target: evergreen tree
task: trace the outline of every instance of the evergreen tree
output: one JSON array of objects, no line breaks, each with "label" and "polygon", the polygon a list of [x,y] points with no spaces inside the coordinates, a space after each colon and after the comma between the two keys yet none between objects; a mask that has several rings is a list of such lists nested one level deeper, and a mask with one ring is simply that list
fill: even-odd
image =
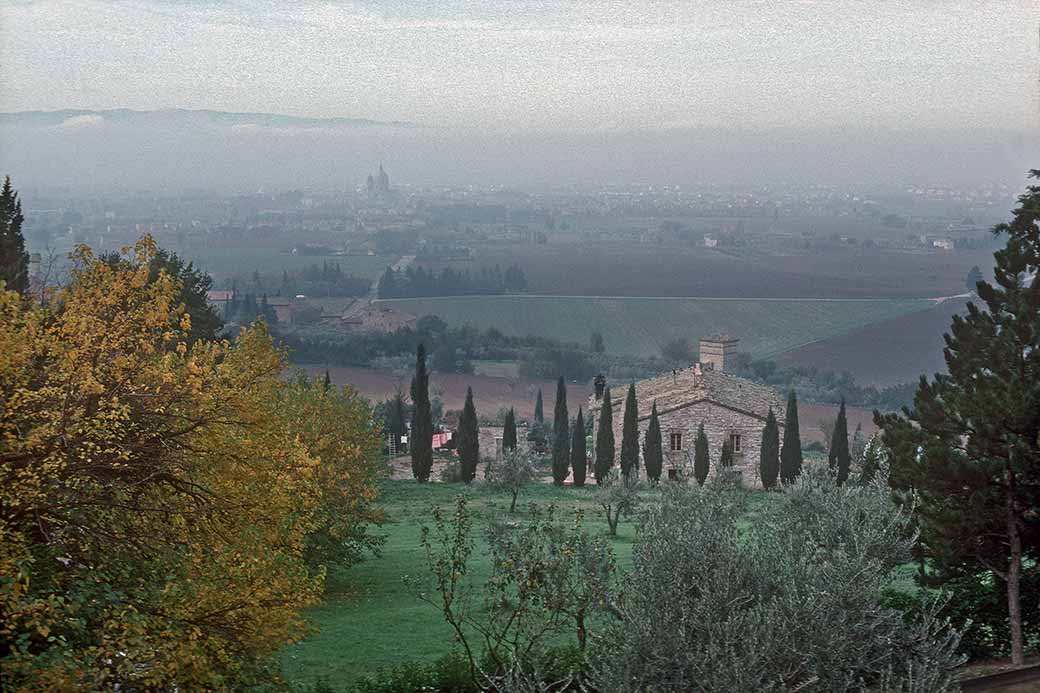
[{"label": "evergreen tree", "polygon": [[864,455],[867,442],[863,434],[861,425],[858,422],[850,443],[850,454],[853,468],[861,471],[864,461]]},{"label": "evergreen tree", "polygon": [[553,481],[557,485],[562,485],[568,476],[570,464],[570,443],[569,420],[566,398],[566,388],[563,376],[558,379],[554,413],[552,460]]},{"label": "evergreen tree", "polygon": [[707,478],[710,468],[710,457],[708,440],[704,430],[703,421],[699,426],[695,443],[694,458],[694,477],[699,485],[703,485]]},{"label": "evergreen tree", "polygon": [[7,176],[0,192],[0,279],[6,283],[6,289],[15,291],[24,296],[29,288],[29,279],[28,272],[29,256],[25,251],[22,224],[24,219],[18,194],[13,190],[9,176]]},{"label": "evergreen tree", "polygon": [[400,443],[400,438],[407,434],[408,430],[406,421],[408,415],[406,411],[405,397],[403,392],[398,388],[387,409],[386,419],[384,425],[384,433],[394,436],[394,448]]},{"label": "evergreen tree", "polygon": [[323,387],[324,392],[328,392],[332,386],[330,374],[328,369],[326,369],[324,374]]},{"label": "evergreen tree", "polygon": [[803,461],[801,446],[796,395],[791,389],[788,399],[783,444],[780,457],[780,476],[782,483],[787,484],[791,483],[800,475]]},{"label": "evergreen tree", "polygon": [[773,488],[776,484],[780,466],[780,448],[778,424],[772,409],[770,407],[763,434],[760,452],[760,462],[759,471],[763,486],[767,490]]},{"label": "evergreen tree", "polygon": [[571,450],[571,457],[572,481],[574,486],[579,487],[584,485],[587,473],[587,458],[585,426],[582,410],[580,406],[572,433]]},{"label": "evergreen tree", "polygon": [[848,478],[851,465],[851,456],[849,446],[846,411],[844,398],[842,398],[838,416],[835,424],[829,449],[828,460],[829,466],[832,472],[836,472],[836,480],[839,485],[843,484]]},{"label": "evergreen tree", "polygon": [[605,350],[604,339],[602,333],[597,331],[591,332],[589,347],[590,351],[597,353],[603,353]]},{"label": "evergreen tree", "polygon": [[[175,253],[159,248],[149,261],[148,282],[157,282],[161,272],[180,283],[180,288],[175,298],[176,303],[183,303],[190,318],[190,328],[187,341],[189,345],[199,340],[215,340],[223,327],[223,321],[206,297],[212,285],[212,278],[206,273],[195,267],[192,262],[186,262]],[[255,320],[258,307],[254,298],[247,293],[246,301],[240,302],[233,291],[232,301],[225,305],[225,317],[237,318],[240,313],[254,312],[243,317],[248,321]],[[103,261],[113,268],[129,266],[128,259],[114,252],[100,256]]]},{"label": "evergreen tree", "polygon": [[659,481],[663,466],[663,451],[662,438],[656,403],[654,400],[643,447],[643,456],[647,479],[655,483]]},{"label": "evergreen tree", "polygon": [[517,446],[517,433],[514,408],[510,408],[505,417],[503,428],[503,450],[514,450]]},{"label": "evergreen tree", "polygon": [[537,394],[534,412],[534,419],[535,423],[544,423],[543,404],[543,398],[541,389],[539,387]]},{"label": "evergreen tree", "polygon": [[[995,253],[994,284],[982,281],[976,288],[983,307],[969,302],[966,315],[954,315],[944,351],[948,372],[920,380],[913,409],[901,414],[875,415],[889,454],[890,482],[901,499],[914,504],[920,537],[917,552],[930,568],[918,578],[930,584],[945,584],[956,592],[964,577],[983,575],[1001,580],[1005,589],[1012,664],[1022,664],[1024,653],[1021,582],[1023,567],[1040,559],[1040,430],[1040,255],[1040,185],[1031,185],[1020,199],[1011,222],[995,226],[994,233],[1007,236],[1005,247]],[[1040,179],[1040,170],[1032,170],[1029,177]]]},{"label": "evergreen tree", "polygon": [[611,396],[608,386],[604,391],[599,420],[595,447],[594,474],[597,484],[604,484],[614,464],[615,444],[613,429]]},{"label": "evergreen tree", "polygon": [[[474,479],[479,462],[479,451],[478,420],[473,399],[472,387],[468,387],[464,406],[460,418],[459,423],[457,447],[461,471],[462,480],[468,484]],[[505,448],[505,442],[503,438],[503,448]]]},{"label": "evergreen tree", "polygon": [[984,278],[980,269],[976,264],[969,271],[966,277],[965,283],[970,292],[974,293],[976,292],[977,284],[982,281]]},{"label": "evergreen tree", "polygon": [[433,433],[431,404],[429,394],[429,375],[426,365],[426,352],[424,344],[420,343],[417,348],[415,375],[411,383],[412,415],[410,438],[409,445],[413,475],[419,482],[428,482],[432,468],[432,437]]},{"label": "evergreen tree", "polygon": [[731,440],[727,437],[723,443],[720,456],[719,465],[720,469],[727,469],[733,466],[733,452]]},{"label": "evergreen tree", "polygon": [[634,471],[638,475],[639,459],[639,436],[637,403],[634,383],[631,383],[627,393],[623,418],[622,439],[620,457],[621,470],[624,477],[628,480]]}]

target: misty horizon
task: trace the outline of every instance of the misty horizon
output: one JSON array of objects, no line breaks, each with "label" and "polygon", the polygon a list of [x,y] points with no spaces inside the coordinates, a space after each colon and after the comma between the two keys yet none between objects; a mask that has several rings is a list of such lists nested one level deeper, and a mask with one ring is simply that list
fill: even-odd
[{"label": "misty horizon", "polygon": [[84,190],[159,190],[212,189],[224,192],[287,189],[354,190],[379,162],[391,169],[397,182],[414,186],[501,186],[533,189],[612,185],[865,185],[870,186],[1019,184],[1030,166],[1029,153],[1040,149],[1040,134],[993,130],[932,130],[905,128],[763,128],[759,129],[646,127],[582,132],[554,131],[517,131],[432,126],[420,123],[382,123],[360,118],[318,119],[280,115],[167,109],[153,112],[60,111],[56,113],[0,114],[0,151],[7,166],[24,186]]}]

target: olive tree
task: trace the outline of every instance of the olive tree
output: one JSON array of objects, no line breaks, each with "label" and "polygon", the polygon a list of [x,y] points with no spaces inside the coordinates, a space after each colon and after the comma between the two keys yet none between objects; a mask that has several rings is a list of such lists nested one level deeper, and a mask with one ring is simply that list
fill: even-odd
[{"label": "olive tree", "polygon": [[653,690],[658,691],[842,691],[870,689],[892,691],[943,691],[953,686],[953,668],[959,664],[957,634],[934,616],[937,605],[924,609],[920,619],[907,623],[902,612],[880,606],[881,594],[894,568],[909,559],[912,541],[907,516],[893,505],[884,483],[838,486],[826,469],[807,468],[776,502],[761,510],[754,524],[740,522],[746,510],[747,492],[731,485],[712,482],[703,487],[665,487],[660,502],[649,509],[635,542],[633,571],[629,574],[618,609],[622,620],[607,626],[591,652],[592,683],[597,691]]},{"label": "olive tree", "polygon": [[605,512],[610,536],[616,536],[618,525],[622,517],[632,515],[638,507],[639,501],[639,482],[636,474],[626,476],[616,471],[612,471],[604,480],[603,484],[598,487],[595,496],[596,500]]},{"label": "olive tree", "polygon": [[485,480],[494,487],[508,492],[511,496],[510,513],[514,512],[518,496],[526,485],[532,482],[535,476],[535,469],[531,454],[526,448],[517,448],[510,450],[504,450],[501,458],[496,460],[487,459],[485,471]]},{"label": "olive tree", "polygon": [[584,653],[591,626],[613,599],[616,564],[608,540],[590,535],[584,528],[580,510],[569,523],[558,518],[553,505],[542,511],[532,503],[531,518],[521,523],[492,520],[485,531],[491,563],[490,575],[482,583],[469,564],[475,546],[471,516],[464,496],[458,496],[452,514],[435,507],[432,511],[433,526],[422,529],[422,544],[426,553],[428,574],[415,580],[420,599],[439,609],[466,655],[474,685],[483,690],[522,691],[569,690],[581,672],[572,669],[550,679],[545,673],[546,668],[560,670],[560,663],[552,661],[552,648],[573,634],[579,653]]}]

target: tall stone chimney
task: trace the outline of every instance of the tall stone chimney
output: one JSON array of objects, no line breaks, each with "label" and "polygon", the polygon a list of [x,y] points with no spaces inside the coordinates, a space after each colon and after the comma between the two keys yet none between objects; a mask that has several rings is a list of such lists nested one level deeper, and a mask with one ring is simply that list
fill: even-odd
[{"label": "tall stone chimney", "polygon": [[699,339],[699,361],[704,367],[718,371],[725,371],[726,362],[735,356],[739,339],[727,335],[722,334]]},{"label": "tall stone chimney", "polygon": [[594,384],[595,400],[598,401],[602,399],[606,388],[606,380],[604,374],[597,374],[594,379]]}]

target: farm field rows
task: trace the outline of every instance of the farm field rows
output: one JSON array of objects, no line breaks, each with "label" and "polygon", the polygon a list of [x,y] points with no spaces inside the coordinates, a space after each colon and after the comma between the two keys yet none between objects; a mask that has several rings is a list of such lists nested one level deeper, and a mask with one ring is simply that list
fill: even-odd
[{"label": "farm field rows", "polygon": [[221,279],[233,276],[248,277],[256,270],[262,273],[280,273],[284,270],[292,271],[304,269],[314,265],[321,267],[323,262],[338,263],[344,274],[373,278],[395,261],[396,257],[373,255],[293,255],[271,247],[212,247],[204,248],[195,246],[179,247],[174,245],[170,248],[183,258],[191,261],[217,279]]},{"label": "farm field rows", "polygon": [[944,252],[935,251],[850,248],[832,251],[759,247],[710,249],[687,243],[644,244],[632,241],[600,240],[583,242],[564,236],[545,244],[501,243],[477,244],[475,262],[420,262],[436,268],[450,266],[459,271],[477,272],[482,268],[518,263],[525,273],[529,291],[534,294],[637,296],[824,298],[886,298],[947,296],[965,291],[965,277],[972,265],[987,267],[991,261],[991,250]]},{"label": "farm field rows", "polygon": [[836,336],[798,348],[778,356],[775,360],[782,365],[813,365],[822,369],[850,371],[859,383],[883,386],[914,381],[922,374],[931,374],[946,370],[943,334],[949,332],[953,315],[965,313],[967,299],[949,299],[922,312],[897,317],[848,333]]},{"label": "farm field rows", "polygon": [[631,298],[625,297],[560,297],[520,295],[398,299],[379,302],[418,316],[434,314],[453,325],[469,324],[482,328],[494,327],[509,335],[535,335],[585,343],[593,331],[601,331],[608,351],[646,356],[657,355],[664,344],[676,337],[688,338],[694,345],[699,337],[724,331],[741,339],[739,349],[759,358],[769,357],[812,342],[848,333],[865,326],[928,308],[933,303],[926,299],[881,299],[859,300],[792,299]]}]

